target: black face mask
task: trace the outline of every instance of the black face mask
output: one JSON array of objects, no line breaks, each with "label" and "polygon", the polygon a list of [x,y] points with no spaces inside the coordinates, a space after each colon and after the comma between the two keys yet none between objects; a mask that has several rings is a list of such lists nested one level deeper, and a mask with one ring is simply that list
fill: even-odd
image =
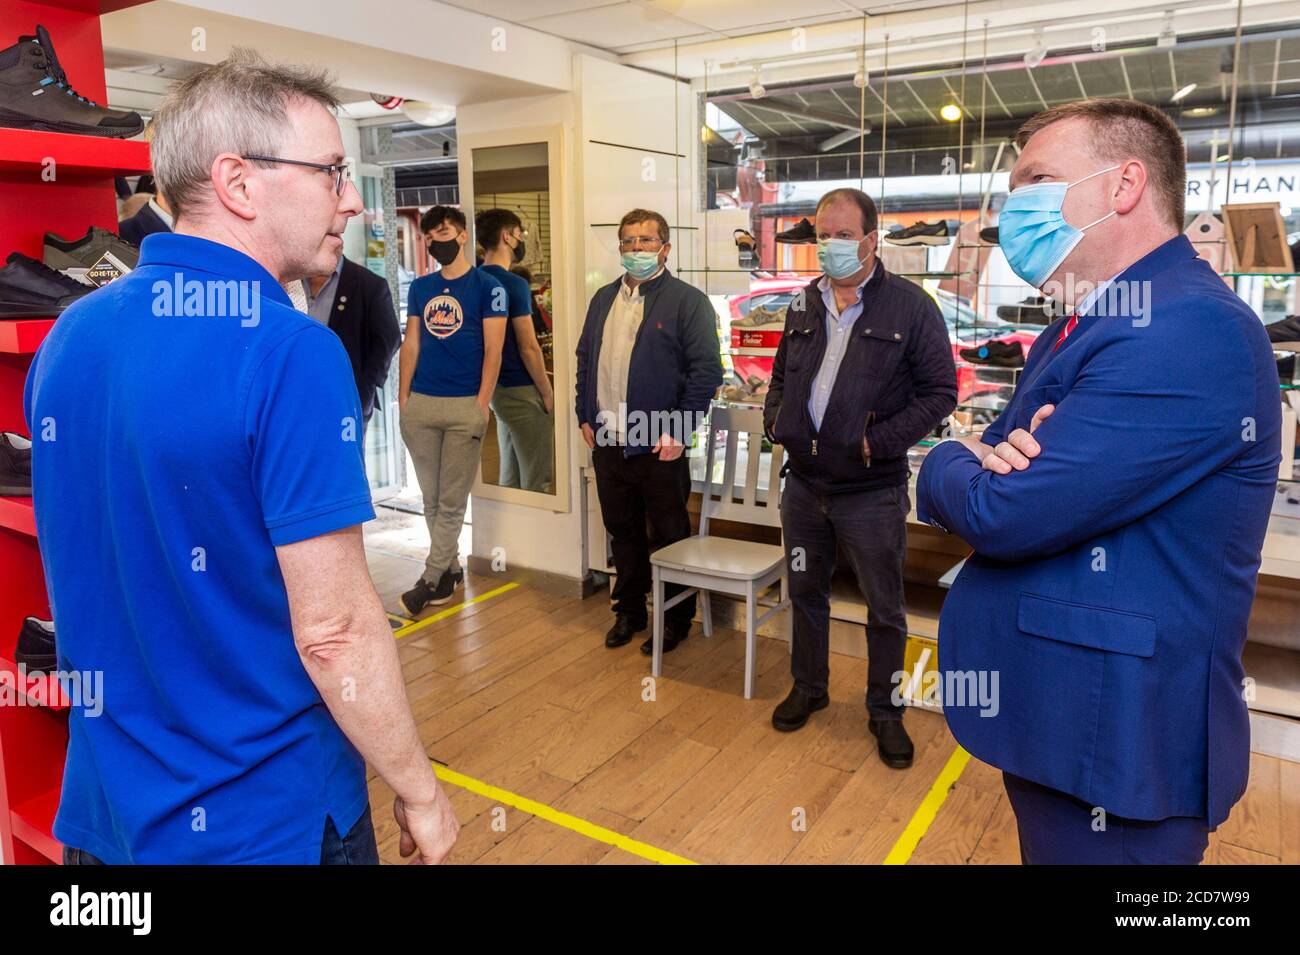
[{"label": "black face mask", "polygon": [[445,267],[455,260],[460,251],[461,245],[455,238],[451,240],[430,240],[427,246],[428,252],[441,266]]},{"label": "black face mask", "polygon": [[513,258],[513,262],[517,264],[524,260],[526,253],[526,244],[524,239],[520,238],[512,251]]}]

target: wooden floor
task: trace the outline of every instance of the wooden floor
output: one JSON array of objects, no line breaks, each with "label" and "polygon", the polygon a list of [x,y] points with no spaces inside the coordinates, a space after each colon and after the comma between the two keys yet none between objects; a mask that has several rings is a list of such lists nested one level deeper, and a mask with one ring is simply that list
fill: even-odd
[{"label": "wooden floor", "polygon": [[[697,623],[689,640],[665,658],[652,702],[644,699],[650,661],[639,652],[640,637],[617,651],[603,648],[603,634],[613,621],[604,592],[584,601],[520,587],[465,607],[398,640],[410,701],[429,755],[464,775],[637,841],[699,863],[881,863],[894,847],[957,746],[939,715],[911,708],[905,722],[917,750],[913,768],[889,770],[878,760],[864,709],[865,661],[831,654],[830,705],[797,733],[777,733],[770,725],[771,710],[789,690],[789,655],[784,643],[760,638],[755,699],[742,699],[744,635],[720,628],[706,641]],[[575,830],[454,785],[446,786],[463,826],[451,863],[648,863],[647,859]],[[909,859],[912,864],[1017,864],[1020,858],[1014,821],[996,769],[971,759]],[[1300,764],[1253,754],[1249,792],[1210,841],[1206,863],[1300,863]],[[417,579],[422,566],[402,557],[371,553],[372,575],[389,611],[401,612],[396,597]],[[382,860],[399,864],[391,789],[372,775],[370,793]],[[501,585],[469,575],[465,601]]]}]

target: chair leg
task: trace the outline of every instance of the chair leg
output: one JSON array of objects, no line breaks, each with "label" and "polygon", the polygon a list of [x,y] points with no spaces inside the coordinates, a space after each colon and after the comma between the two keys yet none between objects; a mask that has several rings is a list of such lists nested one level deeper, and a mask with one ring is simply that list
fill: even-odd
[{"label": "chair leg", "polygon": [[700,587],[699,592],[703,634],[707,638],[712,638],[713,632],[711,611],[710,592],[706,589]]},{"label": "chair leg", "polygon": [[655,678],[661,676],[662,670],[664,607],[664,586],[661,576],[661,572],[659,566],[653,566],[653,628],[652,633],[653,639],[652,674]]},{"label": "chair leg", "polygon": [[755,668],[757,612],[756,595],[752,580],[748,585],[746,600],[746,652],[744,698],[752,700]]}]

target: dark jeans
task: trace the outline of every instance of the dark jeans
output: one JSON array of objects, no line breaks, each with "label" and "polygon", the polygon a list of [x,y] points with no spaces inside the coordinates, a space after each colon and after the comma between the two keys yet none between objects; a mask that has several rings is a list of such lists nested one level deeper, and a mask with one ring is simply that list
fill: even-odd
[{"label": "dark jeans", "polygon": [[[379,859],[376,838],[370,808],[368,804],[362,815],[345,836],[340,837],[332,820],[327,815],[322,842],[320,865],[379,865]],[[65,846],[63,852],[63,865],[104,865],[102,861],[84,850]]]},{"label": "dark jeans", "polygon": [[792,472],[787,479],[780,506],[793,620],[792,672],[796,688],[811,697],[826,694],[829,676],[829,605],[831,580],[837,561],[837,544],[842,545],[868,607],[867,639],[868,677],[866,704],[872,720],[902,720],[903,708],[891,702],[895,673],[903,669],[906,628],[903,588],[903,568],[906,550],[906,519],[910,506],[906,485],[837,494],[818,494]]},{"label": "dark jeans", "polygon": [[1167,865],[1199,865],[1208,843],[1209,829],[1205,818],[1173,817],[1160,820],[1131,820],[1108,814],[1104,818],[1104,828],[1100,828],[1102,817],[1085,801],[1026,779],[1004,772],[1004,784],[1016,819],[1022,864],[1104,865],[1160,864]]},{"label": "dark jeans", "polygon": [[[684,454],[675,461],[661,461],[656,454],[646,453],[624,458],[621,448],[598,446],[593,451],[597,489],[603,521],[612,538],[613,557],[617,578],[611,592],[615,612],[644,620],[647,615],[646,602],[652,583],[649,553],[690,536],[692,532],[687,507],[690,490],[689,461]],[[696,600],[694,594],[666,612],[665,619],[670,623],[688,625],[694,616]],[[684,589],[679,585],[665,585],[665,599],[670,599]]]}]

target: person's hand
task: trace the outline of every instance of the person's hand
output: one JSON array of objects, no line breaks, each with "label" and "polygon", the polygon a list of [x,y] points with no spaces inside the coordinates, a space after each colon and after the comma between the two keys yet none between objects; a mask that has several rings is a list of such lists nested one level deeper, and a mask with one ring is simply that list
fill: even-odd
[{"label": "person's hand", "polygon": [[581,429],[585,442],[589,449],[594,449],[596,444],[594,431],[590,425],[586,423],[581,423]]},{"label": "person's hand", "polygon": [[476,399],[476,403],[486,425],[489,421],[489,406],[487,402]]},{"label": "person's hand", "polygon": [[544,410],[544,412],[548,415],[552,413],[554,406],[554,396],[553,391],[548,391],[545,393],[541,394],[541,398]]},{"label": "person's hand", "polygon": [[1024,470],[1029,467],[1031,459],[1037,456],[1041,451],[1041,446],[1031,435],[1054,411],[1055,405],[1047,404],[1039,408],[1032,418],[1029,430],[1017,429],[1010,433],[1006,440],[989,450],[982,460],[982,467],[999,474],[1007,474],[1014,470]]},{"label": "person's hand", "polygon": [[684,445],[674,439],[670,434],[663,433],[651,451],[658,453],[659,460],[666,462],[678,459],[684,451]]},{"label": "person's hand", "polygon": [[399,407],[399,411],[403,411],[409,395],[409,391],[399,391],[398,401]]},{"label": "person's hand", "polygon": [[862,445],[862,452],[864,460],[870,462],[871,452],[869,442],[864,434]]},{"label": "person's hand", "polygon": [[394,815],[400,830],[399,854],[404,858],[416,854],[409,864],[430,865],[442,864],[456,842],[460,828],[455,812],[441,785],[435,785],[433,797],[428,803],[406,803],[399,795],[394,802]]}]

